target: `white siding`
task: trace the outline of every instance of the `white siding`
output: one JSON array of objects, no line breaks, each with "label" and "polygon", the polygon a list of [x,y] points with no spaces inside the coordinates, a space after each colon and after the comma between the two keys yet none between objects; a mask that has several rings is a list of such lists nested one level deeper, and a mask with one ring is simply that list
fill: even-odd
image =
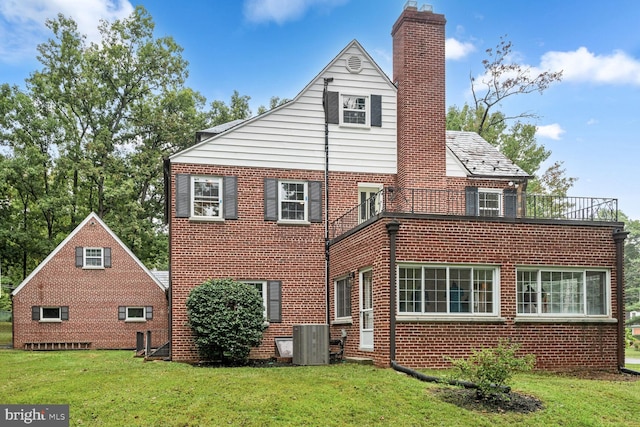
[{"label": "white siding", "polygon": [[[172,163],[216,164],[215,165],[318,170],[324,170],[324,150],[325,136],[322,100],[325,77],[334,77],[327,90],[331,91],[359,95],[382,95],[382,127],[353,128],[330,124],[329,129],[329,164],[332,171],[384,173],[396,174],[396,89],[356,41],[352,41],[292,102],[250,120],[228,132],[210,139],[171,157]],[[346,59],[355,54],[362,58],[362,71],[356,74],[350,73],[346,67]]]},{"label": "white siding", "polygon": [[468,175],[466,168],[462,164],[456,156],[452,153],[450,149],[447,148],[446,153],[446,177],[467,177]]}]

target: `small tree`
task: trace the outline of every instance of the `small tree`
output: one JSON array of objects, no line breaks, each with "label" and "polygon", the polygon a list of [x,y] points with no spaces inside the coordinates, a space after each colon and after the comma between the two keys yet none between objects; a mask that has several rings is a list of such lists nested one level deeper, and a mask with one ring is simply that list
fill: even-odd
[{"label": "small tree", "polygon": [[477,385],[478,397],[483,398],[507,398],[507,385],[514,373],[530,371],[535,363],[535,357],[532,353],[520,358],[515,355],[520,348],[520,344],[510,343],[505,339],[501,339],[497,347],[493,348],[484,348],[480,350],[475,350],[468,359],[450,360],[458,374]]},{"label": "small tree", "polygon": [[195,343],[201,356],[206,360],[215,361],[221,361],[226,364],[239,364],[246,363],[251,348],[260,344],[265,326],[264,310],[263,301],[257,289],[253,286],[228,279],[212,279],[195,288],[191,291],[186,303],[189,324],[194,334]]}]

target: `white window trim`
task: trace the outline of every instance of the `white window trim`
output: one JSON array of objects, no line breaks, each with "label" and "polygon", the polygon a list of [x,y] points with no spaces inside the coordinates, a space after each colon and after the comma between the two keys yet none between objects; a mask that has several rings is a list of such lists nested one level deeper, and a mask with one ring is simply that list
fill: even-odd
[{"label": "white window trim", "polygon": [[[104,269],[104,248],[100,247],[84,247],[83,250],[83,269]],[[100,250],[100,259],[101,265],[97,266],[95,265],[87,265],[87,259],[96,259],[99,257],[88,257],[86,253],[90,250]]]},{"label": "white window trim", "polygon": [[[442,320],[464,319],[466,321],[470,320],[482,322],[500,320],[500,267],[496,265],[476,264],[430,264],[420,263],[404,262],[398,264],[396,268],[396,307],[397,319],[401,321]],[[489,269],[493,270],[493,279],[492,312],[475,312],[471,311],[467,312],[424,312],[419,313],[413,312],[404,312],[400,311],[400,287],[399,276],[400,268],[447,268],[447,283],[451,282],[449,274],[451,269],[467,268],[485,270]],[[424,290],[424,285],[425,275],[422,273],[421,289]],[[449,307],[449,292],[447,292],[446,306]],[[424,299],[421,304],[424,308]],[[422,292],[422,298],[424,298],[424,292]]]},{"label": "white window trim", "polygon": [[[277,181],[278,189],[278,223],[295,224],[302,224],[306,225],[310,224],[308,219],[309,215],[309,196],[308,181],[298,180],[287,180],[283,179]],[[282,217],[282,203],[286,201],[282,196],[282,183],[300,184],[304,184],[304,193],[303,197],[304,209],[304,220],[291,219],[287,219]]]},{"label": "white window trim", "polygon": [[[369,192],[372,190],[377,190],[378,195],[376,201],[375,200],[376,205],[375,209],[376,211],[376,215],[384,210],[384,204],[382,191],[384,187],[383,184],[375,183],[358,183],[358,205],[360,210],[362,209],[360,196],[362,192],[366,191]],[[358,219],[359,223],[363,222],[372,217],[367,213],[366,218],[362,218],[361,211],[359,210],[358,215]]]},{"label": "white window trim", "polygon": [[[352,323],[352,317],[351,313],[353,309],[351,305],[351,288],[352,286],[350,277],[347,275],[335,279],[334,282],[334,324],[348,323]],[[350,312],[350,316],[338,316],[338,282],[345,280],[345,284],[349,290]]]},{"label": "white window trim", "polygon": [[[477,211],[478,216],[495,216],[500,217],[504,216],[503,195],[503,190],[499,189],[483,188],[478,188],[478,196],[477,205],[478,213]],[[499,194],[498,200],[498,204],[497,215],[483,215],[480,213],[489,209],[482,210],[480,204],[480,194],[482,193],[495,194]],[[493,211],[493,209],[489,210]]]},{"label": "white window trim", "polygon": [[[345,127],[370,128],[371,118],[371,102],[370,95],[366,94],[361,94],[349,92],[350,93],[341,93],[339,100],[339,120],[340,126]],[[349,123],[344,123],[344,103],[343,101],[344,97],[352,97],[365,98],[365,124]]]},{"label": "white window trim", "polygon": [[264,310],[263,312],[265,320],[268,319],[267,306],[268,308],[267,291],[267,281],[259,280],[242,280],[241,283],[243,283],[255,286],[256,285],[261,285],[262,289],[261,290],[261,294],[263,302],[263,306]]},{"label": "white window trim", "polygon": [[[125,322],[145,322],[147,321],[146,316],[146,307],[142,306],[127,306],[125,310],[126,313]],[[130,317],[129,312],[130,309],[142,309],[142,317]]]},{"label": "white window trim", "polygon": [[[518,266],[516,269],[516,282],[515,286],[516,294],[516,317],[521,318],[542,319],[546,320],[553,319],[560,321],[574,319],[610,319],[612,315],[611,312],[611,300],[612,296],[611,285],[611,270],[604,268],[592,268],[586,267],[582,268],[570,267],[536,267]],[[540,307],[536,307],[536,313],[518,313],[519,303],[517,291],[517,279],[519,271],[524,271],[537,272],[537,280],[538,290],[541,289],[541,272],[566,272],[570,273],[575,272],[582,273],[583,281],[582,285],[584,294],[583,309],[583,313],[562,313],[544,312]],[[604,302],[606,310],[606,314],[588,314],[586,305],[588,299],[586,293],[586,272],[605,273],[605,291]]]},{"label": "white window trim", "polygon": [[[190,186],[190,220],[201,221],[224,221],[223,208],[223,178],[216,176],[193,175],[189,178],[191,179]],[[204,180],[217,181],[219,188],[219,214],[215,216],[196,215],[194,207],[195,203],[195,183],[199,180]]]},{"label": "white window trim", "polygon": [[[40,318],[39,322],[47,323],[61,323],[62,321],[62,316],[61,318],[62,311],[61,306],[41,306],[40,309]],[[58,317],[56,318],[44,318],[44,310],[47,309],[57,309],[58,311]]]}]

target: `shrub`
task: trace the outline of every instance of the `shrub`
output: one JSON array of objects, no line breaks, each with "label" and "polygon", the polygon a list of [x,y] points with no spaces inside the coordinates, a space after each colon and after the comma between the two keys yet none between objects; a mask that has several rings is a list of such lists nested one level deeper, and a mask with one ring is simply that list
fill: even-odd
[{"label": "shrub", "polygon": [[219,361],[225,364],[239,364],[246,363],[251,348],[260,344],[265,326],[263,299],[257,289],[253,286],[228,279],[212,279],[193,289],[190,293],[186,303],[189,324],[194,334],[195,343],[201,357],[209,361]]},{"label": "shrub", "polygon": [[520,348],[519,344],[512,344],[502,338],[496,348],[486,348],[474,351],[468,359],[450,360],[456,372],[466,379],[476,384],[479,398],[506,398],[509,389],[508,384],[514,373],[528,371],[532,369],[535,363],[535,357],[532,353],[519,358],[515,355]]}]

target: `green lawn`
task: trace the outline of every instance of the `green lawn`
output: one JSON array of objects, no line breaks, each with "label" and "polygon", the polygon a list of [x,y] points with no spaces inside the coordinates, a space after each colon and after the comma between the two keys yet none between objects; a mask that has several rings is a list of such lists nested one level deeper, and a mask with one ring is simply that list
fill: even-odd
[{"label": "green lawn", "polygon": [[0,346],[12,345],[12,326],[11,322],[0,322]]},{"label": "green lawn", "polygon": [[202,426],[235,425],[258,426],[349,426],[379,425],[398,426],[442,425],[507,426],[607,426],[640,425],[640,380],[623,382],[624,376],[614,381],[592,380],[542,373],[519,375],[514,380],[514,390],[537,397],[544,402],[544,410],[528,414],[488,413],[466,410],[440,400],[433,391],[445,386],[422,382],[392,370],[352,364],[344,364],[314,367],[254,368],[199,368],[184,364],[167,362],[145,362],[128,351],[27,352],[0,349],[0,402],[6,404],[70,404],[70,425],[77,426]]}]

